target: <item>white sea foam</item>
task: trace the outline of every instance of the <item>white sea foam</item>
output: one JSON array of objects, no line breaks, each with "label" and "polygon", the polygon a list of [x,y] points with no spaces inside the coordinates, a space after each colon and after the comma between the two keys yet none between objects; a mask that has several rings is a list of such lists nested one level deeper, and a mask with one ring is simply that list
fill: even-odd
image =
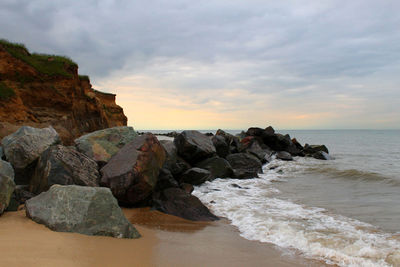
[{"label": "white sea foam", "polygon": [[[274,183],[286,180],[280,173],[283,167],[287,171],[294,171],[305,167],[300,164],[275,161],[265,167],[265,173],[258,179],[241,180],[231,179],[217,179],[195,188],[194,194],[217,215],[228,218],[239,230],[242,236],[246,239],[272,243],[284,248],[300,251],[305,257],[320,260],[341,266],[400,266],[400,243],[399,236],[383,232],[369,224],[330,212],[325,209],[301,205],[281,198],[278,190],[274,187]],[[266,170],[275,165],[274,170]]]}]

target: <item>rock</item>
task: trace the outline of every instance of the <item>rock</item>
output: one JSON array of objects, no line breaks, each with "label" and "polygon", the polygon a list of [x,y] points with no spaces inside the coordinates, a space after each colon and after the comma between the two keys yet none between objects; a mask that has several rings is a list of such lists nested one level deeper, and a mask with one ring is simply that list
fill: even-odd
[{"label": "rock", "polygon": [[94,187],[99,186],[99,177],[98,166],[96,162],[84,154],[79,152],[73,147],[67,147],[60,145],[55,145],[43,152],[39,159],[33,176],[30,182],[29,191],[35,194],[38,194],[49,189],[53,184],[68,185],[72,185],[72,184],[84,186],[90,186]]},{"label": "rock", "polygon": [[162,168],[160,171],[158,178],[158,179],[155,190],[157,191],[161,191],[164,189],[172,187],[179,187],[178,183],[175,179],[174,177],[168,169]]},{"label": "rock", "polygon": [[260,142],[252,142],[252,143],[245,151],[255,156],[263,163],[268,162],[273,152],[265,146],[264,147],[266,148],[262,148],[259,143]]},{"label": "rock", "polygon": [[135,139],[138,135],[132,127],[122,126],[121,127],[117,127],[100,130],[84,135],[75,140],[75,144],[78,150],[83,153],[97,162],[103,165],[108,162],[110,158],[118,152],[121,148]]},{"label": "rock", "polygon": [[319,151],[322,151],[328,154],[330,153],[325,145],[311,145],[305,144],[304,148],[303,150],[306,155],[311,155]]},{"label": "rock", "polygon": [[28,191],[29,189],[29,185],[16,185],[13,193],[11,197],[9,207],[8,205],[7,211],[17,211],[19,206],[23,204],[25,204],[26,200],[27,200],[35,196],[36,195]]},{"label": "rock", "polygon": [[174,176],[178,176],[190,168],[191,168],[191,166],[181,158],[177,155],[177,149],[173,141],[169,140],[161,140],[160,142],[164,149],[165,149],[166,155],[166,159],[163,168],[168,169]]},{"label": "rock", "polygon": [[136,138],[130,143],[126,145],[114,155],[104,167],[100,171],[102,175],[101,184],[110,188],[112,192],[119,202],[126,205],[132,205],[137,204],[150,196],[157,183],[158,176],[166,157],[164,149],[155,136],[151,134],[146,134]]},{"label": "rock", "polygon": [[240,138],[238,139],[240,140],[246,137],[246,135],[247,137],[246,132],[242,131],[240,132],[242,133],[236,134],[236,137]]},{"label": "rock", "polygon": [[64,186],[58,185],[53,185],[48,191],[26,201],[26,215],[34,221],[45,225],[52,230],[60,232],[71,232],[92,235],[108,236],[122,238],[136,238],[140,237],[139,233],[126,218],[123,213],[116,200],[111,193],[110,189],[102,187],[89,187],[73,185]]},{"label": "rock", "polygon": [[0,145],[0,159],[3,159],[4,155],[4,152],[2,147]]},{"label": "rock", "polygon": [[188,170],[181,176],[181,180],[182,182],[194,185],[199,185],[205,182],[206,181],[211,179],[211,172],[207,170],[196,167]]},{"label": "rock", "polygon": [[235,178],[252,178],[257,177],[257,173],[262,172],[262,163],[254,156],[247,153],[239,153],[235,154],[232,154],[227,157],[227,161],[229,162],[233,169]]},{"label": "rock", "polygon": [[257,127],[252,127],[248,129],[246,133],[246,136],[257,136],[261,137],[263,135],[264,131],[265,130]]},{"label": "rock", "polygon": [[[223,130],[219,129],[216,133],[216,136],[222,136],[224,139],[229,148],[229,152],[232,153],[238,153],[240,146],[240,141],[239,137],[233,135],[225,132]],[[224,158],[226,158],[225,156]]]},{"label": "rock", "polygon": [[293,160],[292,156],[289,152],[283,151],[278,151],[276,154],[276,158],[283,160],[289,161]]},{"label": "rock", "polygon": [[304,149],[302,145],[298,142],[296,138],[294,138],[291,140],[294,145],[295,145],[297,149],[302,150]]},{"label": "rock", "polygon": [[211,139],[216,149],[216,152],[219,157],[224,158],[230,153],[230,147],[226,142],[224,137],[220,135],[215,135]]},{"label": "rock", "polygon": [[233,173],[233,170],[231,166],[228,161],[224,159],[217,156],[210,158],[202,161],[197,164],[196,163],[196,167],[204,169],[209,171],[211,175],[209,179],[221,178],[232,177]]},{"label": "rock", "polygon": [[267,129],[266,127],[263,133],[263,136],[268,135],[274,135],[275,133],[275,131],[272,126],[268,126]]},{"label": "rock", "polygon": [[183,190],[178,188],[170,188],[158,193],[154,195],[153,202],[154,208],[162,212],[183,218],[188,220],[197,221],[213,221],[218,220],[218,217],[212,214],[207,207],[203,205],[199,199]]},{"label": "rock", "polygon": [[318,151],[313,154],[312,155],[313,158],[323,160],[332,160],[333,158],[328,154],[324,151]]},{"label": "rock", "polygon": [[2,143],[7,160],[9,161],[14,168],[15,172],[15,180],[16,184],[28,184],[37,160],[42,153],[51,146],[60,142],[59,134],[51,127],[39,129],[28,126],[23,126],[14,133],[3,138]]},{"label": "rock", "polygon": [[212,156],[216,154],[216,150],[210,138],[203,134],[197,131],[184,131],[176,137],[175,136],[174,142],[177,148],[179,155],[185,160],[192,164]]},{"label": "rock", "polygon": [[14,177],[14,171],[11,165],[11,164],[0,159],[0,215],[6,210],[10,203],[10,200],[15,188]]},{"label": "rock", "polygon": [[193,185],[185,183],[182,183],[180,186],[181,189],[190,194],[194,191],[194,189]]}]

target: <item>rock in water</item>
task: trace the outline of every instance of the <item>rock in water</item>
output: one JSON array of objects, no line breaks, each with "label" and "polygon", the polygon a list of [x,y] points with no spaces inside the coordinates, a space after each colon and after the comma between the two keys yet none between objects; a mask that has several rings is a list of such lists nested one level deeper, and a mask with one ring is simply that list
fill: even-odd
[{"label": "rock in water", "polygon": [[197,131],[184,131],[176,137],[175,136],[174,142],[177,148],[179,155],[190,163],[192,164],[212,156],[216,154],[216,150],[210,138],[203,134]]},{"label": "rock in water", "polygon": [[235,178],[251,178],[258,177],[257,173],[262,172],[262,165],[261,161],[256,158],[255,156],[245,153],[238,153],[236,154],[232,154],[227,157],[227,161],[229,162],[233,169]]},{"label": "rock in water", "polygon": [[186,219],[194,221],[214,221],[219,219],[218,217],[212,214],[206,206],[204,206],[198,198],[183,190],[178,188],[169,188],[155,194],[153,200],[154,208],[162,212],[180,217]]},{"label": "rock in water", "polygon": [[331,160],[333,159],[329,154],[324,151],[319,151],[315,152],[313,155],[312,153],[312,157],[316,158],[314,159],[327,160]]},{"label": "rock in water", "polygon": [[210,171],[204,169],[198,168],[191,168],[184,173],[181,178],[182,182],[194,185],[199,185],[203,183],[211,178],[211,174]]},{"label": "rock in water", "polygon": [[294,160],[293,159],[290,153],[285,151],[278,151],[276,154],[276,158],[283,160],[290,161]]},{"label": "rock in water", "polygon": [[211,138],[211,139],[216,149],[216,152],[219,157],[224,158],[230,153],[230,148],[228,144],[226,142],[224,137],[220,135],[216,135]]},{"label": "rock in water", "polygon": [[61,142],[58,133],[51,127],[39,129],[28,126],[23,126],[14,133],[2,139],[2,144],[7,160],[13,165],[15,172],[15,182],[18,184],[28,184],[36,161],[42,153],[52,145]]},{"label": "rock in water", "polygon": [[75,140],[75,144],[78,150],[93,159],[97,162],[104,164],[124,146],[134,140],[138,135],[132,127],[120,126],[122,127],[117,127],[105,129],[93,132],[82,136]]},{"label": "rock in water", "polygon": [[124,215],[116,200],[108,188],[96,187],[88,187],[73,185],[64,186],[58,185],[54,185],[48,191],[26,201],[26,215],[34,221],[45,225],[52,230],[60,232],[71,232],[89,235],[111,236],[121,238],[137,238],[141,236]]},{"label": "rock in water", "polygon": [[210,158],[202,161],[197,164],[196,163],[196,167],[201,168],[207,170],[211,173],[211,175],[210,179],[232,177],[233,175],[233,170],[231,166],[228,161],[224,159],[217,156]]},{"label": "rock in water", "polygon": [[4,161],[0,159],[0,216],[8,206],[10,202],[10,200],[15,188],[14,177],[14,171],[12,167],[9,163]]},{"label": "rock in water", "polygon": [[110,188],[112,192],[121,204],[128,205],[134,205],[146,199],[152,192],[156,185],[160,170],[164,163],[166,157],[165,150],[154,135],[149,133],[138,137],[118,151],[100,171],[102,175],[101,184]]},{"label": "rock in water", "polygon": [[60,145],[55,145],[46,150],[40,157],[33,176],[30,182],[29,191],[35,194],[38,194],[49,189],[53,184],[68,185],[72,185],[72,184],[84,186],[90,186],[94,187],[99,186],[99,177],[98,166],[96,162],[85,155],[79,152],[74,147],[67,147]]}]

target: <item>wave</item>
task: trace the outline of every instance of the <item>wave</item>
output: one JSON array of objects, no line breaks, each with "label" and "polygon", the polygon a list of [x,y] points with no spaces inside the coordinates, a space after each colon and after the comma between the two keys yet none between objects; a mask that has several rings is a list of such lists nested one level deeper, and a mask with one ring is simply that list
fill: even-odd
[{"label": "wave", "polygon": [[381,231],[372,225],[340,215],[333,214],[322,208],[309,207],[278,198],[272,182],[276,175],[269,173],[265,173],[258,179],[241,180],[227,179],[217,179],[195,188],[194,194],[216,214],[227,218],[239,229],[241,236],[247,239],[271,243],[287,249],[300,251],[306,258],[322,260],[329,264],[335,264],[341,266],[400,266],[400,241],[395,235]]},{"label": "wave", "polygon": [[316,166],[308,167],[304,169],[304,173],[309,173],[318,174],[326,176],[330,178],[339,178],[351,180],[356,180],[370,182],[381,182],[392,185],[396,186],[400,186],[400,180],[394,178],[388,177],[378,173],[374,172],[365,171],[354,169],[349,169],[343,170],[332,167]]}]

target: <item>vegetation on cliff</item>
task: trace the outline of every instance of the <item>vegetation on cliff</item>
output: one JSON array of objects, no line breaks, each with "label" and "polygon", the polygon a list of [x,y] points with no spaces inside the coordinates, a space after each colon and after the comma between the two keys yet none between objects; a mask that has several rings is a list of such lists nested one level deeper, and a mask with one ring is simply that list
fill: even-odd
[{"label": "vegetation on cliff", "polygon": [[68,70],[69,67],[77,67],[77,64],[69,58],[65,56],[60,56],[47,54],[33,53],[31,54],[28,50],[23,44],[13,43],[1,38],[0,43],[6,50],[9,53],[14,57],[26,63],[31,66],[40,73],[45,74],[51,76],[61,76],[70,78],[72,75]]},{"label": "vegetation on cliff", "polygon": [[5,100],[15,95],[15,91],[11,88],[10,89],[7,85],[0,81],[0,99]]}]

